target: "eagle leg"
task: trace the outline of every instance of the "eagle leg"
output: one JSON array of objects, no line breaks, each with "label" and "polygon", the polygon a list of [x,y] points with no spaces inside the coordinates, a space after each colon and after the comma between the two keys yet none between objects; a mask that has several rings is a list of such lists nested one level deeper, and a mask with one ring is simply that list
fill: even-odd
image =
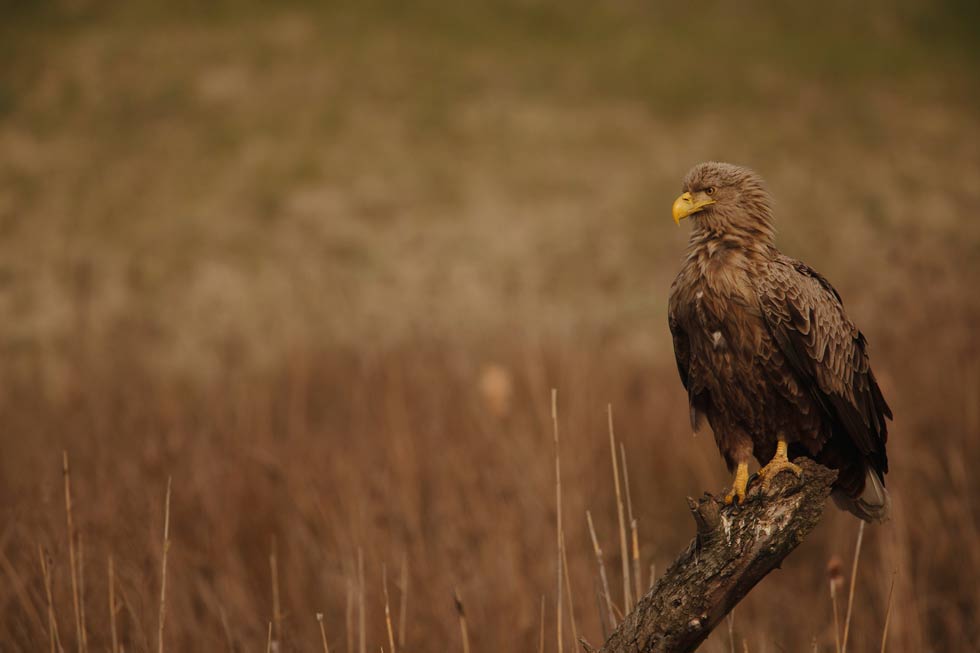
[{"label": "eagle leg", "polygon": [[748,464],[744,462],[739,462],[737,467],[732,488],[725,497],[724,501],[725,505],[730,505],[734,503],[741,504],[745,502],[747,483],[748,485]]},{"label": "eagle leg", "polygon": [[802,469],[797,465],[789,461],[787,453],[787,444],[784,438],[779,438],[776,452],[771,461],[758,471],[758,475],[762,482],[762,489],[763,493],[767,492],[772,481],[780,472],[787,471],[791,472],[801,479],[803,475]]}]

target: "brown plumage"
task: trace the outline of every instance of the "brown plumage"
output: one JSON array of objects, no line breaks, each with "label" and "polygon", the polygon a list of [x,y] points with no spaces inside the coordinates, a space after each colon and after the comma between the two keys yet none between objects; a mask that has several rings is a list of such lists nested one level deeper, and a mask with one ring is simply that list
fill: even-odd
[{"label": "brown plumage", "polygon": [[[753,455],[763,464],[778,456],[777,440],[786,440],[790,459],[803,454],[839,471],[834,496],[839,506],[868,521],[886,519],[890,502],[885,488],[887,419],[893,417],[870,368],[866,340],[845,313],[840,296],[826,279],[803,263],[781,254],[775,247],[771,199],[759,176],[750,170],[729,164],[710,162],[696,165],[684,179],[684,193],[674,204],[674,219],[691,216],[693,226],[684,264],[672,285],[669,302],[669,320],[680,377],[689,394],[692,424],[696,431],[706,417],[730,470],[740,468],[743,492],[738,492],[739,476],[729,500],[744,499],[744,466]],[[772,472],[793,467],[773,464]]]}]

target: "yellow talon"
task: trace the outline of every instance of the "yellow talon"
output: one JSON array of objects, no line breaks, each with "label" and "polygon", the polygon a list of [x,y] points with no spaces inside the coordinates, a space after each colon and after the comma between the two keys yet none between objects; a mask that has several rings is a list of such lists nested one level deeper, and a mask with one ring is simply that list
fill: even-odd
[{"label": "yellow talon", "polygon": [[734,503],[742,504],[745,500],[748,481],[748,463],[739,463],[737,467],[733,484],[731,491],[726,495],[724,501],[725,505],[731,505]]},{"label": "yellow talon", "polygon": [[762,487],[763,493],[767,492],[772,481],[780,472],[787,471],[791,472],[801,479],[803,474],[801,467],[789,461],[787,451],[787,444],[785,440],[779,439],[777,445],[777,449],[775,454],[769,463],[759,470],[758,475],[762,482]]}]

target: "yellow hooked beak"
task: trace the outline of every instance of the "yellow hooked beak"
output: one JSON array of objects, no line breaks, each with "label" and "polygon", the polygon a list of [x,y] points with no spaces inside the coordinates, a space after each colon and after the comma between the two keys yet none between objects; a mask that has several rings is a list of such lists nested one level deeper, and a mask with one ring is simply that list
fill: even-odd
[{"label": "yellow hooked beak", "polygon": [[685,192],[674,201],[672,208],[672,214],[674,222],[679,225],[680,220],[702,210],[706,207],[715,203],[715,200],[709,199],[696,200],[690,192]]}]

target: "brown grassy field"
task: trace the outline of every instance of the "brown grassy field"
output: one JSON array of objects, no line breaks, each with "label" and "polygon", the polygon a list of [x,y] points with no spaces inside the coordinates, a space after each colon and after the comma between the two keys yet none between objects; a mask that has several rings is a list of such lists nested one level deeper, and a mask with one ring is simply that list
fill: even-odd
[{"label": "brown grassy field", "polygon": [[[762,2],[685,9],[642,3],[454,3],[200,4],[188,0],[169,4],[64,2],[0,4],[0,380],[0,651],[50,650],[51,623],[42,558],[49,573],[56,647],[79,651],[71,560],[74,555],[87,650],[112,650],[108,565],[113,560],[116,635],[125,651],[157,651],[166,487],[172,477],[164,641],[166,651],[265,651],[270,621],[280,651],[321,651],[318,612],[332,651],[359,651],[358,604],[363,594],[366,650],[389,650],[382,578],[385,569],[399,651],[463,650],[453,591],[464,603],[472,651],[537,651],[544,596],[546,650],[555,651],[555,498],[550,389],[558,389],[565,530],[577,628],[593,645],[602,641],[595,563],[584,512],[592,511],[616,602],[622,607],[618,530],[606,422],[609,403],[626,452],[645,586],[692,538],[685,497],[721,489],[729,480],[710,434],[692,438],[666,326],[666,295],[688,235],[670,222],[669,206],[689,165],[710,158],[746,163],[763,173],[776,197],[780,246],[829,276],[872,345],[872,362],[896,416],[890,439],[892,522],[865,530],[848,651],[879,651],[892,581],[888,652],[980,651],[980,333],[980,104],[975,9],[967,3],[827,3],[803,9]],[[733,626],[736,651],[836,651],[827,564],[839,556],[849,575],[858,522],[831,508],[814,534],[737,608]],[[74,551],[69,550],[62,454],[70,460]],[[729,633],[714,633],[702,650],[730,651]]]}]

